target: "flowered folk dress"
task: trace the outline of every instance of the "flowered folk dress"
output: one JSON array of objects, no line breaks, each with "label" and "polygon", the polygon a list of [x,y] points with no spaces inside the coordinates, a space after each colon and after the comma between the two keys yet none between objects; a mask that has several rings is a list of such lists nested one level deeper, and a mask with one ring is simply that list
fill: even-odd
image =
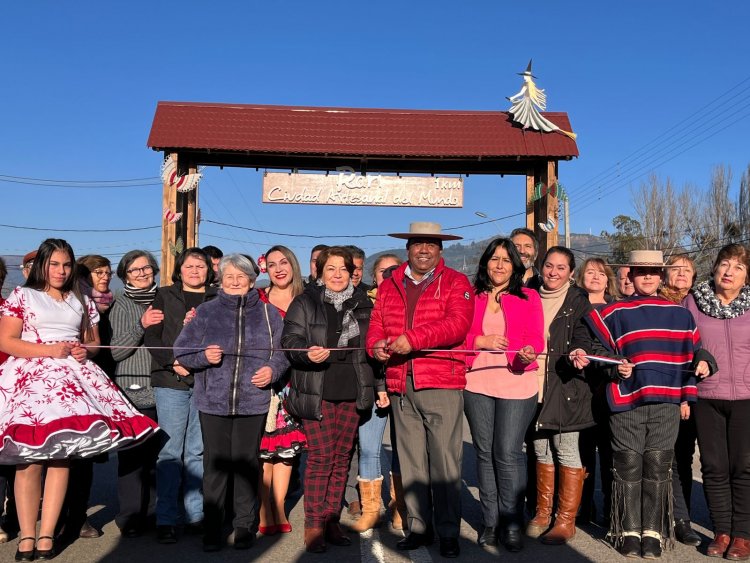
[{"label": "flowered folk dress", "polygon": [[[267,461],[280,460],[291,460],[305,448],[306,440],[301,424],[285,411],[283,403],[289,389],[289,371],[275,384],[265,431],[262,438],[260,448],[260,458]],[[264,289],[258,288],[261,301],[271,304]],[[286,312],[277,308],[282,317],[285,317]]]},{"label": "flowered folk dress", "polygon": [[[90,360],[80,363],[71,356],[63,359],[46,357],[20,358],[12,356],[0,367],[0,464],[15,464],[76,457],[89,457],[145,439],[159,429],[156,423],[136,410],[101,369]],[[0,307],[0,316],[21,319],[23,323],[21,340],[34,343],[48,343],[78,341],[84,305],[71,293],[59,302],[45,292],[19,286]],[[93,325],[98,323],[99,315],[94,303],[86,298],[87,313]]]}]

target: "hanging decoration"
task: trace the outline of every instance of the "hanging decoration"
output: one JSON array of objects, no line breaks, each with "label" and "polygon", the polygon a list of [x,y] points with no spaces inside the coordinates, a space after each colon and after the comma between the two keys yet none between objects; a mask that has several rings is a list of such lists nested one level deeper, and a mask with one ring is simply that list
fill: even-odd
[{"label": "hanging decoration", "polygon": [[507,98],[512,104],[509,110],[514,122],[518,123],[525,129],[531,129],[544,132],[558,132],[576,140],[576,134],[562,129],[541,115],[540,111],[546,111],[546,95],[544,90],[537,87],[534,81],[536,77],[531,74],[532,63],[530,59],[526,71],[517,74],[523,76],[524,83],[520,91],[516,94]]},{"label": "hanging decoration", "polygon": [[265,254],[262,254],[258,257],[257,262],[258,267],[260,270],[260,272],[264,274],[267,273],[266,259]]},{"label": "hanging decoration", "polygon": [[181,236],[177,237],[177,241],[173,244],[171,240],[168,242],[169,246],[169,250],[172,255],[176,257],[183,252],[184,248],[184,243]]},{"label": "hanging decoration", "polygon": [[541,230],[548,233],[553,231],[554,230],[556,225],[556,221],[551,218],[546,221],[546,223],[539,222],[538,225]]},{"label": "hanging decoration", "polygon": [[177,213],[172,211],[168,208],[165,208],[163,217],[169,224],[173,224],[178,222],[182,218],[183,214],[182,212]]},{"label": "hanging decoration", "polygon": [[162,165],[161,172],[162,181],[166,184],[180,192],[189,192],[195,189],[198,185],[202,177],[200,172],[178,175],[176,164],[172,158],[168,156]]},{"label": "hanging decoration", "polygon": [[540,182],[535,185],[530,201],[530,203],[537,201],[548,195],[552,197],[558,197],[561,202],[567,200],[567,193],[564,188],[559,182],[555,182],[552,186],[547,187],[544,183]]}]

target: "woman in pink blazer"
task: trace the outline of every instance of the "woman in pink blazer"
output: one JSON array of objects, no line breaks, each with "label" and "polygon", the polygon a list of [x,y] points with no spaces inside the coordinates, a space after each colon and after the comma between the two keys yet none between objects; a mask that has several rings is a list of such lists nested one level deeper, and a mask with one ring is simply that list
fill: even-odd
[{"label": "woman in pink blazer", "polygon": [[476,450],[480,501],[484,520],[478,543],[483,546],[497,544],[499,534],[501,541],[509,551],[519,551],[522,547],[521,532],[523,525],[522,501],[526,487],[526,459],[523,449],[524,436],[536,412],[538,385],[536,356],[545,348],[543,312],[539,294],[523,286],[524,265],[511,239],[499,238],[491,242],[481,257],[475,279],[475,311],[472,325],[467,337],[467,347],[478,351],[467,357],[468,372],[464,398],[464,408]]}]

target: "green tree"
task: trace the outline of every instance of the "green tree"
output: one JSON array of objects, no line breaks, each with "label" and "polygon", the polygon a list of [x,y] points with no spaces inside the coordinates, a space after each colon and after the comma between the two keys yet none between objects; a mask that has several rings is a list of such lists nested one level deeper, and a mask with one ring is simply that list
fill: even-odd
[{"label": "green tree", "polygon": [[609,244],[610,249],[609,262],[617,264],[627,263],[627,261],[630,251],[643,248],[643,240],[642,228],[640,222],[626,215],[618,215],[611,221],[615,230],[611,233],[607,231],[602,231],[601,236],[605,238]]}]

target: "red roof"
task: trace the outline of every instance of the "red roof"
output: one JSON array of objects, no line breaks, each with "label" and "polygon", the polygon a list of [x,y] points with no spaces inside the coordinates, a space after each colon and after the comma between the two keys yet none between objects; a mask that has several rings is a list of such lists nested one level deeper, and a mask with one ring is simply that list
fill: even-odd
[{"label": "red roof", "polygon": [[[576,142],[561,133],[544,133],[522,129],[512,123],[507,112],[489,111],[396,110],[225,104],[181,102],[158,102],[147,145],[155,149],[180,149],[285,154],[432,157],[546,157],[559,158],[578,157]],[[567,113],[548,112],[542,115],[565,130],[572,131]]]}]

